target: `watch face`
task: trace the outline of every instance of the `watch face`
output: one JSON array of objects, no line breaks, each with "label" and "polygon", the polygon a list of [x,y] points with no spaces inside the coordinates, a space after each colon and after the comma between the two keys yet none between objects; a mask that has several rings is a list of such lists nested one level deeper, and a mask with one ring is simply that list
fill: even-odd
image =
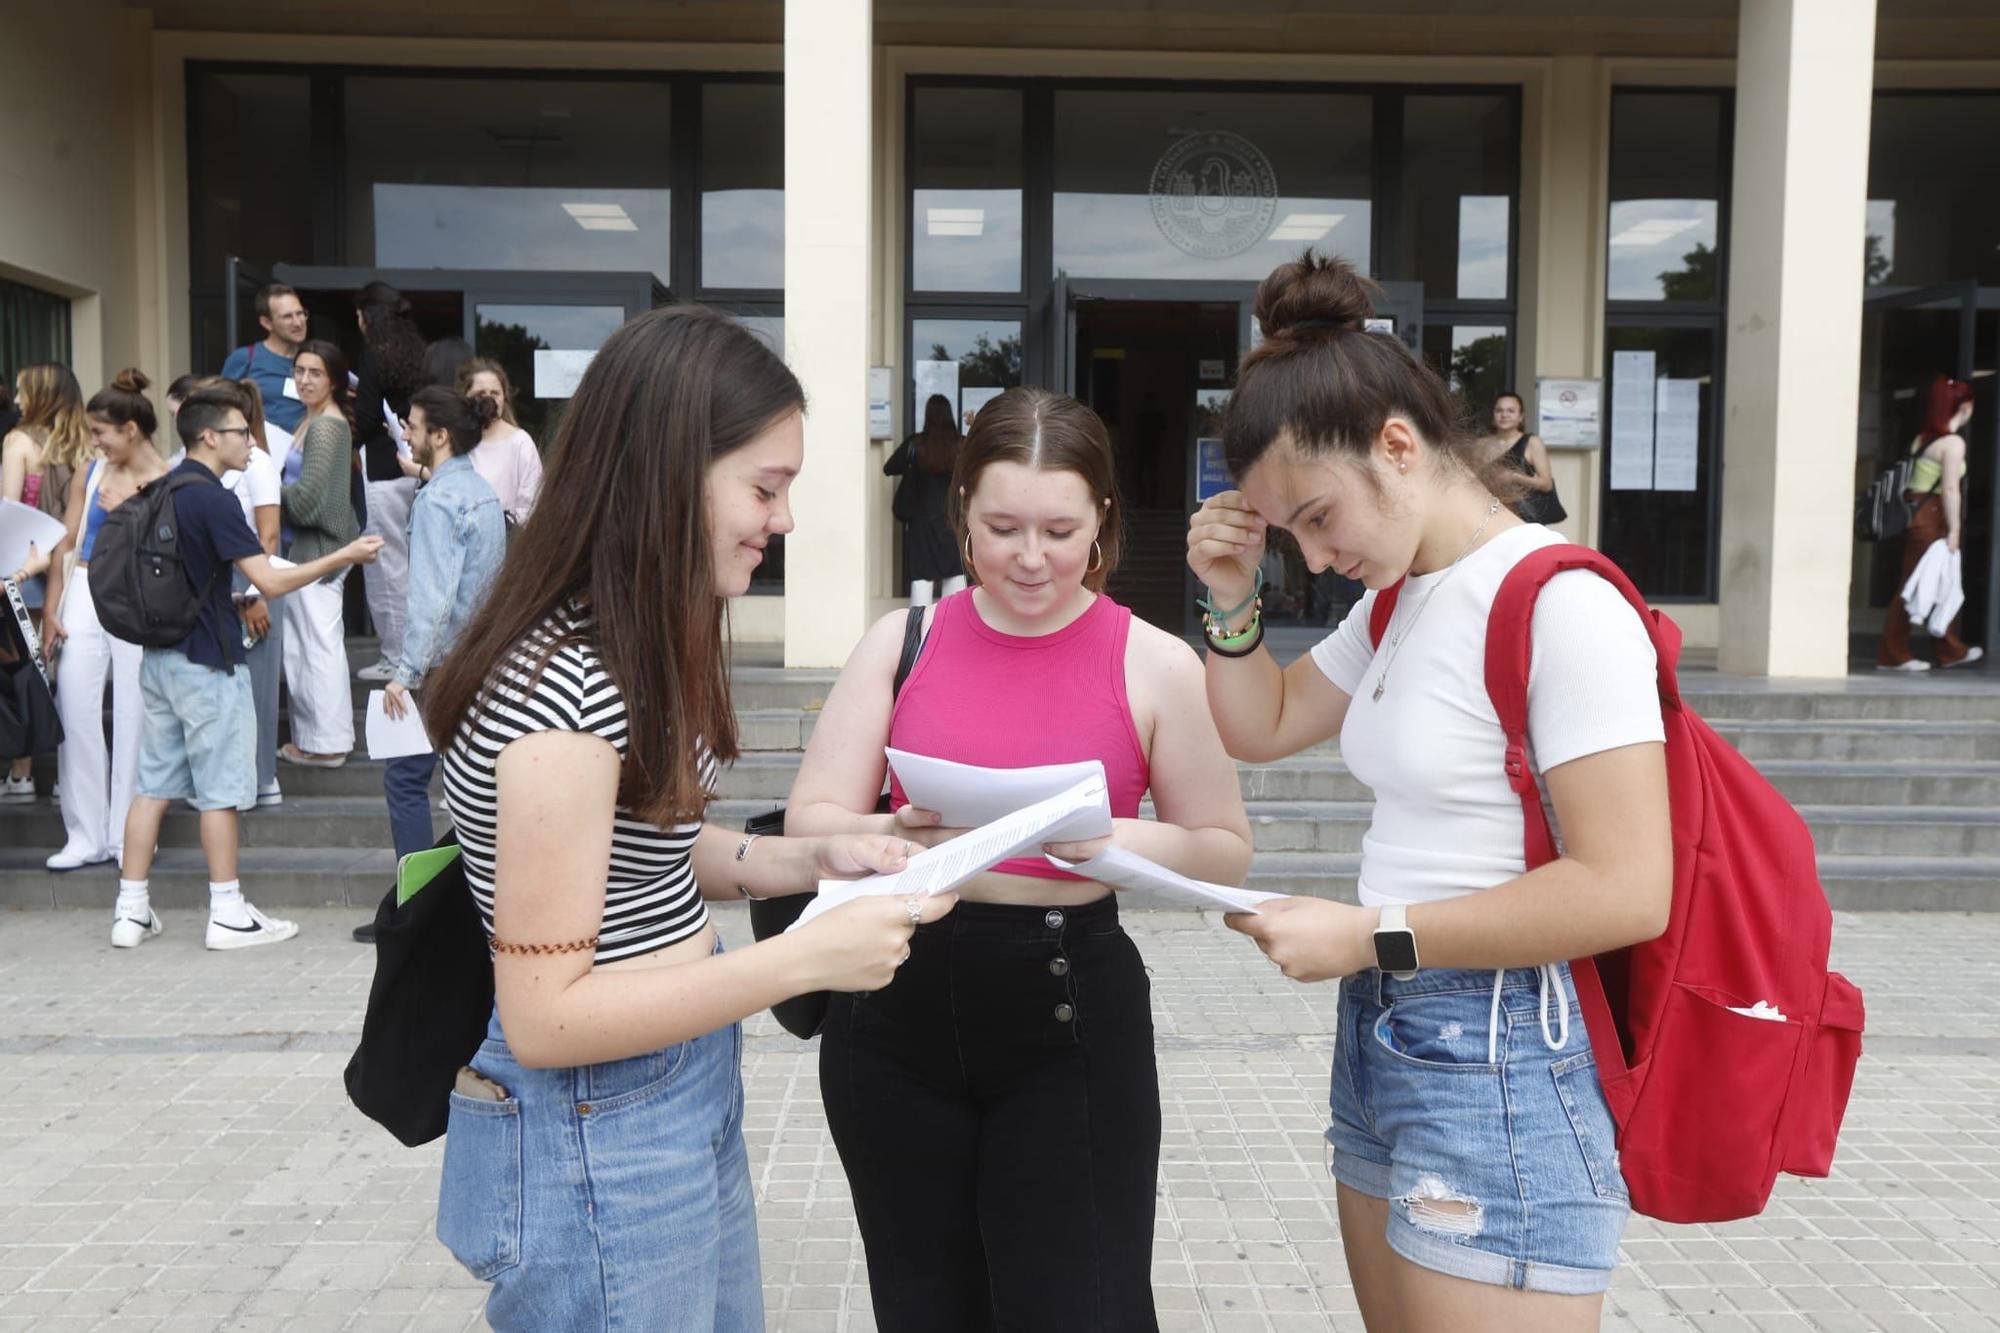
[{"label": "watch face", "polygon": [[1407,972],[1417,970],[1418,962],[1414,934],[1408,930],[1377,932],[1374,937],[1378,966],[1384,972]]}]

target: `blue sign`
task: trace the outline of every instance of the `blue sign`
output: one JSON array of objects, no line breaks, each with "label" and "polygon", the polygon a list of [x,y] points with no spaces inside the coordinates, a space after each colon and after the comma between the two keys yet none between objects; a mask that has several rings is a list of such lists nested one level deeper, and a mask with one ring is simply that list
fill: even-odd
[{"label": "blue sign", "polygon": [[1219,494],[1236,488],[1224,462],[1223,441],[1218,436],[1197,439],[1197,470],[1195,500],[1197,505]]}]

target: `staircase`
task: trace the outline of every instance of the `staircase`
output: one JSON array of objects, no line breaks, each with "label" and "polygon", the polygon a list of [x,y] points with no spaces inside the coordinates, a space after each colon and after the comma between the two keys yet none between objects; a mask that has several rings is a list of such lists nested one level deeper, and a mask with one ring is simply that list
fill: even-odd
[{"label": "staircase", "polygon": [[[1697,709],[1747,755],[1806,816],[1818,844],[1822,879],[1835,908],[1851,910],[2000,910],[2000,684],[1973,674],[1919,680],[1863,678],[1825,683],[1748,681],[1689,671],[1682,688]],[[361,917],[371,911],[390,881],[393,862],[379,766],[358,755],[338,771],[279,767],[286,801],[242,817],[241,877],[247,894],[261,906],[348,905]],[[1330,743],[1280,762],[1238,770],[1257,848],[1250,884],[1260,889],[1352,899],[1369,799]],[[726,773],[710,818],[730,826],[784,801],[815,718],[836,673],[739,665],[733,676],[745,755]],[[116,892],[112,867],[51,875],[41,862],[64,838],[56,806],[45,797],[31,805],[0,805],[0,907],[108,907]],[[154,899],[171,909],[205,905],[206,883],[195,813],[178,805],[168,814],[153,877]],[[36,773],[45,794],[54,775],[48,763]],[[357,736],[367,687],[357,683]],[[374,659],[357,641],[355,664]]]}]

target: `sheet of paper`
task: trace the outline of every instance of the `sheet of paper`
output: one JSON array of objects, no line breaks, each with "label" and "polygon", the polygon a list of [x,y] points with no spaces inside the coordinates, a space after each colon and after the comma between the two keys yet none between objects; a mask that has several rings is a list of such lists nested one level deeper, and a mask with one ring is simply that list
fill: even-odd
[{"label": "sheet of paper", "polygon": [[1601,382],[1595,379],[1545,378],[1538,381],[1538,434],[1549,447],[1597,448],[1601,441]]},{"label": "sheet of paper", "polygon": [[863,896],[925,897],[950,891],[1002,861],[1051,840],[1051,834],[1083,814],[1101,810],[1107,828],[1109,821],[1108,789],[1101,771],[1050,797],[911,857],[905,871],[855,880],[827,880],[820,882],[817,895],[789,929],[797,929],[834,907]]},{"label": "sheet of paper", "polygon": [[365,730],[369,758],[379,761],[397,757],[432,753],[432,747],[416,708],[412,705],[406,708],[402,719],[391,719],[386,712],[385,691],[376,690],[369,694]]},{"label": "sheet of paper", "polygon": [[920,360],[914,363],[915,398],[914,415],[909,427],[909,434],[922,430],[929,398],[936,394],[946,398],[955,420],[959,410],[959,365],[957,361]]},{"label": "sheet of paper", "polygon": [[1699,431],[1700,381],[1693,379],[1662,378],[1658,381],[1655,437],[1654,488],[1660,491],[1690,492],[1696,490],[1699,466]]},{"label": "sheet of paper", "polygon": [[[1101,761],[1005,769],[975,766],[889,748],[886,755],[910,802],[918,808],[938,811],[946,828],[979,828],[1060,793],[1093,776],[1102,782],[1105,776]],[[1079,812],[1066,826],[1050,831],[1049,841],[1107,836],[1112,828],[1108,803],[1101,812],[1094,808]]]},{"label": "sheet of paper", "polygon": [[40,509],[14,501],[0,501],[0,576],[9,576],[27,561],[29,544],[37,546],[42,556],[47,558],[66,532],[62,522],[44,513]]},{"label": "sheet of paper", "polygon": [[533,396],[545,399],[567,399],[572,397],[584,373],[596,354],[596,349],[558,349],[536,348],[533,353]]},{"label": "sheet of paper", "polygon": [[1656,357],[1653,351],[1613,353],[1610,479],[1612,490],[1651,490],[1654,485],[1654,421],[1656,405],[1655,373]]},{"label": "sheet of paper", "polygon": [[1126,849],[1113,845],[1084,863],[1072,863],[1053,856],[1046,857],[1055,867],[1126,890],[1156,893],[1178,901],[1229,912],[1257,913],[1260,904],[1286,895],[1220,885],[1187,877]]}]

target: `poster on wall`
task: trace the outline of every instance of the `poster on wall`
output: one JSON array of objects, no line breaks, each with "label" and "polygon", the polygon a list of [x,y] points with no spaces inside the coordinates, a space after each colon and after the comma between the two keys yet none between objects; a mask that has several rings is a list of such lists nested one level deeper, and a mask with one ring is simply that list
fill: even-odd
[{"label": "poster on wall", "polygon": [[1223,439],[1219,437],[1203,437],[1197,439],[1197,468],[1195,500],[1198,504],[1235,487],[1224,461]]},{"label": "poster on wall", "polygon": [[1602,442],[1601,396],[1603,387],[1599,379],[1546,378],[1538,380],[1537,403],[1537,433],[1549,448],[1596,449]]},{"label": "poster on wall", "polygon": [[969,386],[960,390],[960,433],[969,433],[979,410],[1006,391],[1001,387]]},{"label": "poster on wall", "polygon": [[1661,378],[1657,382],[1655,440],[1654,489],[1662,491],[1692,492],[1698,488],[1700,381],[1693,379]]},{"label": "poster on wall", "polygon": [[1654,484],[1654,436],[1656,399],[1655,380],[1656,357],[1653,351],[1613,353],[1610,478],[1610,487],[1615,490],[1651,490]]},{"label": "poster on wall", "polygon": [[911,434],[922,429],[927,405],[933,395],[942,395],[950,405],[954,420],[959,416],[959,364],[955,361],[923,360],[915,363],[915,415],[911,424]]},{"label": "poster on wall", "polygon": [[533,353],[534,386],[532,396],[542,399],[567,399],[571,397],[595,354],[595,349],[578,350],[537,348]]}]

